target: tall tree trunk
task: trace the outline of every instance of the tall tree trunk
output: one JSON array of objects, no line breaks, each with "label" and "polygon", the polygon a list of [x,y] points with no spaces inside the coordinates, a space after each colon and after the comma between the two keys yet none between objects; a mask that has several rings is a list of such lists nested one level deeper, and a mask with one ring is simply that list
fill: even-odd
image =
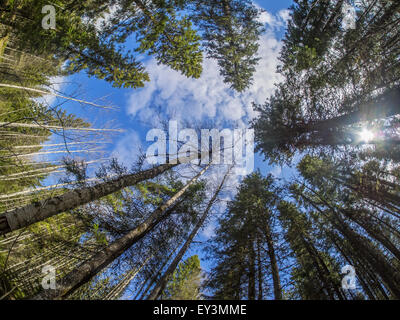
[{"label": "tall tree trunk", "polygon": [[129,285],[130,283],[137,275],[146,264],[152,257],[151,255],[150,257],[146,258],[144,262],[140,265],[138,269],[132,270],[130,270],[122,280],[108,293],[104,299],[105,300],[113,300],[118,298],[125,290]]},{"label": "tall tree trunk", "polygon": [[67,127],[51,125],[39,124],[35,123],[7,122],[0,122],[0,127],[9,128],[35,128],[51,130],[72,130],[77,131],[98,132],[123,132],[123,130],[119,129],[104,129],[100,128],[80,127]]},{"label": "tall tree trunk", "polygon": [[[137,295],[135,296],[134,300],[143,300],[147,293],[160,275],[165,266],[166,266],[174,254],[177,250],[179,246],[179,245],[171,251],[171,252],[167,258],[162,264],[161,267],[146,280],[138,291]],[[144,290],[143,289],[147,283],[148,281],[148,284]],[[142,289],[144,291],[141,293]]]},{"label": "tall tree trunk", "polygon": [[261,252],[261,248],[260,241],[257,236],[257,262],[258,280],[258,300],[263,300],[263,274],[262,269]]},{"label": "tall tree trunk", "polygon": [[377,119],[385,118],[396,115],[400,113],[400,88],[396,87],[368,102],[358,106],[356,111],[344,115],[310,124],[309,127],[313,130],[326,130],[330,128],[335,128],[353,124],[363,121],[369,121]]},{"label": "tall tree trunk", "polygon": [[248,257],[249,261],[248,282],[248,300],[255,300],[256,293],[256,289],[255,281],[256,283],[255,264],[256,257],[255,255],[254,244],[254,240],[250,239],[248,243],[249,256]]},{"label": "tall tree trunk", "polygon": [[271,231],[269,226],[268,223],[265,230],[265,234],[267,242],[268,250],[268,254],[270,259],[272,276],[273,277],[274,293],[275,300],[282,300],[282,291],[280,281],[279,271],[276,257],[275,248],[273,242]]},{"label": "tall tree trunk", "polygon": [[334,292],[333,292],[331,283],[327,277],[329,276],[329,272],[326,272],[321,266],[319,262],[319,255],[318,251],[314,246],[313,244],[308,242],[303,234],[301,234],[300,237],[305,248],[311,259],[313,263],[313,266],[316,268],[319,278],[323,285],[323,289],[325,289],[327,294],[329,297],[329,299],[334,300]]},{"label": "tall tree trunk", "polygon": [[137,173],[123,176],[115,180],[105,182],[89,187],[72,190],[61,195],[27,205],[23,207],[7,212],[0,216],[0,235],[6,234],[13,231],[30,225],[55,215],[78,207],[113,193],[127,187],[132,186],[144,180],[151,179],[176,166],[175,164],[165,164]]},{"label": "tall tree trunk", "polygon": [[142,238],[164,219],[168,217],[165,213],[170,207],[174,205],[190,186],[198,180],[210,166],[210,163],[194,177],[180,190],[176,194],[163,204],[152,212],[150,216],[141,224],[120,238],[116,240],[110,245],[76,268],[62,279],[60,284],[57,285],[57,289],[53,290],[44,290],[33,298],[37,299],[64,299],[82,285],[88,281],[95,275],[106,267],[134,244]]},{"label": "tall tree trunk", "polygon": [[65,99],[77,102],[82,103],[96,107],[107,109],[115,109],[114,107],[106,106],[99,105],[94,103],[78,99],[73,98],[58,94],[54,92],[48,91],[32,88],[14,85],[2,83],[0,83],[0,87],[4,87],[9,88],[22,90],[27,91],[29,91],[45,95],[51,95]]},{"label": "tall tree trunk", "polygon": [[204,212],[195,227],[190,234],[187,240],[161,278],[153,289],[149,296],[148,295],[147,300],[156,300],[161,294],[164,290],[167,284],[170,277],[173,273],[177,267],[182,258],[188,249],[191,243],[198,232],[203,225],[207,217],[210,210],[222,188],[229,173],[230,169],[225,175],[213,196],[209,202]]}]

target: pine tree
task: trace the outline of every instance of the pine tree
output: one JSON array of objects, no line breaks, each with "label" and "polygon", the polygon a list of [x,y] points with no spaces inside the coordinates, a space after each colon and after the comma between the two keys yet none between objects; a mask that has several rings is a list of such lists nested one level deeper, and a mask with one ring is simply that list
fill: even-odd
[{"label": "pine tree", "polygon": [[[394,116],[399,113],[399,66],[396,60],[396,48],[392,45],[397,33],[391,28],[396,19],[396,14],[392,10],[399,7],[395,1],[375,2],[370,6],[362,4],[358,11],[356,28],[348,30],[341,27],[343,1],[332,2],[322,1],[298,1],[291,9],[292,18],[285,37],[285,45],[281,53],[282,66],[277,70],[283,75],[284,81],[278,85],[274,95],[263,105],[254,105],[255,110],[259,112],[259,117],[253,123],[258,148],[273,162],[289,162],[295,153],[309,150],[313,152],[341,152],[345,148],[349,150],[362,150],[364,144],[374,144],[376,149],[389,148],[397,148],[397,138],[393,133],[398,121]],[[375,138],[367,142],[359,137],[363,127],[375,131]],[[379,29],[378,25],[388,25]]]},{"label": "pine tree", "polygon": [[193,6],[193,19],[203,32],[202,36],[207,53],[210,58],[216,59],[220,68],[220,74],[224,78],[224,82],[230,84],[231,88],[239,92],[243,91],[251,85],[258,61],[257,53],[259,46],[258,42],[262,29],[262,24],[256,20],[260,14],[251,1],[226,0],[218,1],[212,0],[202,1],[192,0]]},{"label": "pine tree", "polygon": [[[276,245],[276,237],[273,225],[277,189],[271,176],[265,178],[258,172],[247,176],[239,187],[237,195],[228,205],[227,213],[219,220],[219,226],[208,248],[209,253],[217,262],[207,281],[207,287],[213,291],[215,299],[239,299],[246,298],[250,300],[258,298],[263,299],[265,295],[264,289],[266,285],[265,270],[269,270],[272,276],[275,299],[282,299],[282,293],[277,253],[279,249]],[[270,263],[265,266],[265,259]]]}]

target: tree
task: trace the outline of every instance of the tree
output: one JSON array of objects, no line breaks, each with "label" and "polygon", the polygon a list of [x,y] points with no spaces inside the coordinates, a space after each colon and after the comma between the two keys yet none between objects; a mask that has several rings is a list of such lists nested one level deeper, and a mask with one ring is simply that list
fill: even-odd
[{"label": "tree", "polygon": [[[66,298],[75,299],[81,297],[88,299],[117,299],[124,296],[126,300],[135,293],[142,280],[147,278],[150,272],[162,265],[170,251],[174,252],[175,243],[179,243],[185,239],[187,231],[197,220],[196,208],[203,201],[204,191],[204,184],[202,180],[191,185],[184,194],[167,212],[164,219],[157,224],[146,236],[136,242],[105,268],[88,283],[81,286]],[[88,229],[89,235],[96,238],[103,245],[102,249],[122,236],[138,225],[158,207],[185,185],[177,179],[177,174],[170,172],[168,174],[153,180],[145,182],[108,196],[100,201],[81,208],[91,220],[90,224],[94,227]],[[108,166],[104,169],[109,173],[112,168]],[[91,293],[90,288],[96,288]],[[114,168],[118,170],[123,168]]]},{"label": "tree", "polygon": [[262,32],[262,24],[256,20],[260,14],[251,1],[235,0],[229,0],[215,1],[217,0],[203,1],[193,0],[188,2],[193,4],[193,19],[203,32],[204,45],[210,58],[216,59],[220,68],[220,73],[223,77],[225,83],[229,83],[233,89],[239,92],[243,91],[251,85],[258,61],[257,52],[259,47],[258,42],[259,37]]},{"label": "tree", "polygon": [[5,234],[14,230],[22,228],[31,224],[45,219],[56,214],[75,208],[81,205],[95,200],[142,181],[153,178],[176,165],[165,164],[144,171],[127,175],[89,187],[85,187],[67,192],[60,196],[54,197],[7,212],[0,217],[0,226],[1,234]]},{"label": "tree", "polygon": [[202,53],[200,49],[200,38],[192,28],[192,24],[186,15],[182,17],[177,12],[180,8],[180,1],[153,1],[132,0],[128,1],[120,1],[120,7],[114,15],[108,27],[107,32],[113,37],[118,37],[120,42],[125,40],[130,34],[134,32],[139,45],[136,51],[140,53],[147,53],[154,56],[159,63],[169,66],[173,69],[179,71],[183,74],[188,77],[198,78],[202,71]]},{"label": "tree", "polygon": [[[7,2],[5,9],[1,11],[3,21],[8,21],[6,31],[12,34],[13,44],[20,50],[26,50],[35,55],[52,54],[57,58],[67,62],[66,68],[71,74],[84,70],[91,76],[106,80],[116,87],[143,87],[145,82],[150,80],[149,76],[141,62],[137,61],[130,51],[126,50],[123,43],[129,35],[136,35],[138,43],[137,52],[155,55],[158,62],[169,66],[175,70],[181,71],[185,76],[198,78],[201,74],[202,53],[200,49],[199,37],[191,27],[191,23],[187,17],[179,18],[175,10],[176,4],[172,1],[153,1],[148,5],[143,1],[139,0],[131,1],[115,1],[99,0],[86,2],[82,4],[66,1],[59,2],[56,18],[56,28],[47,30],[42,28],[41,21],[43,17],[41,13],[42,8],[46,3],[42,1],[30,2],[25,1]],[[109,24],[101,21],[108,12],[112,5],[118,6],[119,10],[113,14]]]},{"label": "tree", "polygon": [[[13,233],[7,238],[1,240],[0,243],[2,250],[0,257],[1,281],[0,294],[6,296],[6,299],[18,299],[31,297],[40,291],[43,278],[42,267],[47,266],[55,267],[56,272],[56,282],[62,277],[62,275],[72,270],[75,264],[89,257],[92,250],[98,250],[101,244],[93,241],[93,238],[87,232],[88,228],[86,222],[71,214],[66,213],[46,220],[28,228],[22,233]],[[86,234],[85,240],[80,237]]]},{"label": "tree", "polygon": [[208,169],[210,165],[207,165],[180,190],[173,195],[170,199],[155,209],[147,219],[139,225],[109,245],[102,251],[96,254],[90,259],[76,268],[64,277],[58,287],[50,292],[43,291],[34,298],[39,299],[65,298],[83,284],[89,280],[101,270],[122,254],[136,242],[142,238],[155,227],[158,223],[166,218],[172,212],[168,212],[168,209],[175,204],[190,186]]},{"label": "tree", "polygon": [[[399,7],[397,2],[391,1],[383,3],[376,1],[370,5],[360,4],[356,29],[347,31],[341,27],[343,1],[332,2],[322,1],[298,1],[291,8],[292,19],[284,40],[285,44],[281,54],[282,66],[278,70],[285,80],[278,85],[274,95],[263,105],[254,105],[254,109],[259,112],[259,116],[253,123],[257,147],[272,162],[289,162],[296,152],[310,151],[325,152],[341,152],[345,150],[361,150],[364,144],[374,144],[378,149],[380,144],[397,148],[397,137],[393,134],[398,122],[394,116],[398,114],[399,90],[398,86],[399,72],[396,50],[392,45],[396,34],[391,26],[397,18],[392,10]],[[361,140],[359,135],[363,127],[376,131],[375,137],[369,141]],[[379,25],[388,26],[380,29]]]},{"label": "tree", "polygon": [[179,264],[177,268],[173,273],[172,278],[168,282],[164,291],[162,292],[161,297],[164,300],[198,300],[200,297],[201,270],[199,257],[195,255],[188,258],[184,261]]},{"label": "tree", "polygon": [[[5,29],[13,39],[13,45],[19,50],[28,50],[30,54],[38,55],[49,54],[55,56],[57,60],[67,61],[67,71],[72,72],[87,71],[89,75],[104,79],[118,87],[142,87],[149,77],[141,63],[137,61],[129,52],[124,51],[116,41],[110,41],[96,29],[95,22],[101,15],[108,12],[110,2],[99,0],[79,5],[68,1],[62,1],[59,5],[62,9],[57,12],[55,29],[47,29],[42,28],[43,15],[40,10],[48,3],[44,1],[7,1],[5,8],[1,11],[3,24],[7,24]],[[90,18],[89,23],[84,21],[85,16]]]},{"label": "tree", "polygon": [[154,288],[150,294],[147,298],[149,300],[155,300],[164,290],[167,284],[170,277],[174,272],[177,268],[178,264],[188,249],[191,243],[198,232],[203,225],[208,216],[209,212],[217,198],[223,187],[226,179],[230,171],[230,168],[223,178],[220,184],[213,195],[208,204],[197,224],[190,234],[188,238],[176,256]]},{"label": "tree", "polygon": [[344,294],[341,292],[338,268],[338,264],[327,254],[318,250],[312,237],[311,225],[306,216],[300,213],[293,204],[283,201],[278,205],[279,213],[279,217],[286,232],[285,237],[289,244],[294,254],[297,264],[292,270],[292,277],[295,282],[295,290],[302,299],[322,300],[329,299],[344,299]]},{"label": "tree", "polygon": [[[362,260],[363,269],[367,268],[376,273],[379,277],[378,283],[382,281],[392,297],[397,297],[399,276],[395,268],[398,263],[399,256],[398,245],[398,233],[396,228],[392,228],[390,220],[394,222],[397,218],[387,214],[373,203],[363,204],[365,198],[357,192],[358,190],[339,178],[340,166],[333,166],[330,161],[325,161],[307,156],[299,164],[300,171],[306,180],[304,183],[291,185],[291,192],[299,204],[315,212],[314,214],[308,213],[318,224],[325,223],[330,225],[336,235],[329,235],[336,240],[335,246],[345,240],[347,244],[353,248],[354,253],[346,253],[346,259]],[[363,252],[362,256],[358,256],[358,252]],[[361,273],[360,277],[367,277]],[[368,280],[362,279],[364,283]]]},{"label": "tree", "polygon": [[[282,299],[282,293],[278,262],[275,230],[273,226],[275,205],[277,188],[271,176],[262,177],[259,171],[246,177],[238,188],[238,192],[234,199],[228,203],[227,213],[219,219],[219,225],[215,235],[206,251],[216,260],[216,265],[206,281],[206,286],[213,291],[214,297],[218,299],[240,299],[244,297],[250,300],[255,299],[257,293],[258,299],[263,299],[265,295],[264,290],[266,283],[265,270],[271,271],[275,299]],[[269,262],[265,266],[265,261]]]}]

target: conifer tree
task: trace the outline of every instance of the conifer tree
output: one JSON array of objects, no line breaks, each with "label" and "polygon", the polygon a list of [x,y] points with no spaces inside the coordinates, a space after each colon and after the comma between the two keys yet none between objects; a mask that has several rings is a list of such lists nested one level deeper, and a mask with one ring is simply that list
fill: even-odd
[{"label": "conifer tree", "polygon": [[257,20],[259,16],[259,12],[251,1],[235,0],[210,0],[204,1],[192,0],[188,2],[193,4],[193,19],[203,32],[203,38],[208,57],[216,59],[220,68],[220,74],[224,78],[224,82],[230,84],[231,88],[239,92],[243,91],[249,87],[253,82],[253,78],[259,58],[257,54],[259,46],[258,42],[262,29],[262,24]]}]

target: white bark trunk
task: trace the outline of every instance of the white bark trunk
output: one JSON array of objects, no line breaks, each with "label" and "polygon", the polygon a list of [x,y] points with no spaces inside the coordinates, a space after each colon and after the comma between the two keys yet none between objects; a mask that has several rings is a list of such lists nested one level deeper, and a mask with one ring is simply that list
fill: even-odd
[{"label": "white bark trunk", "polygon": [[135,243],[142,238],[156,226],[161,221],[166,217],[164,214],[186,191],[205,172],[210,167],[210,163],[193,178],[179,191],[167,201],[155,210],[152,213],[144,222],[134,229],[130,231],[125,235],[115,241],[103,250],[68,274],[61,282],[55,290],[44,290],[34,298],[36,299],[64,299],[82,285],[91,279],[95,275],[106,267],[128,249]]},{"label": "white bark trunk", "polygon": [[[78,207],[82,205],[98,199],[130,186],[134,185],[142,181],[150,179],[159,175],[175,166],[171,164],[165,164],[154,168],[137,173],[123,176],[114,180],[108,181],[91,186],[69,191],[59,196],[40,201],[8,212],[0,216],[0,235],[28,226],[34,223],[55,215]],[[16,194],[25,194],[23,192]]]}]

